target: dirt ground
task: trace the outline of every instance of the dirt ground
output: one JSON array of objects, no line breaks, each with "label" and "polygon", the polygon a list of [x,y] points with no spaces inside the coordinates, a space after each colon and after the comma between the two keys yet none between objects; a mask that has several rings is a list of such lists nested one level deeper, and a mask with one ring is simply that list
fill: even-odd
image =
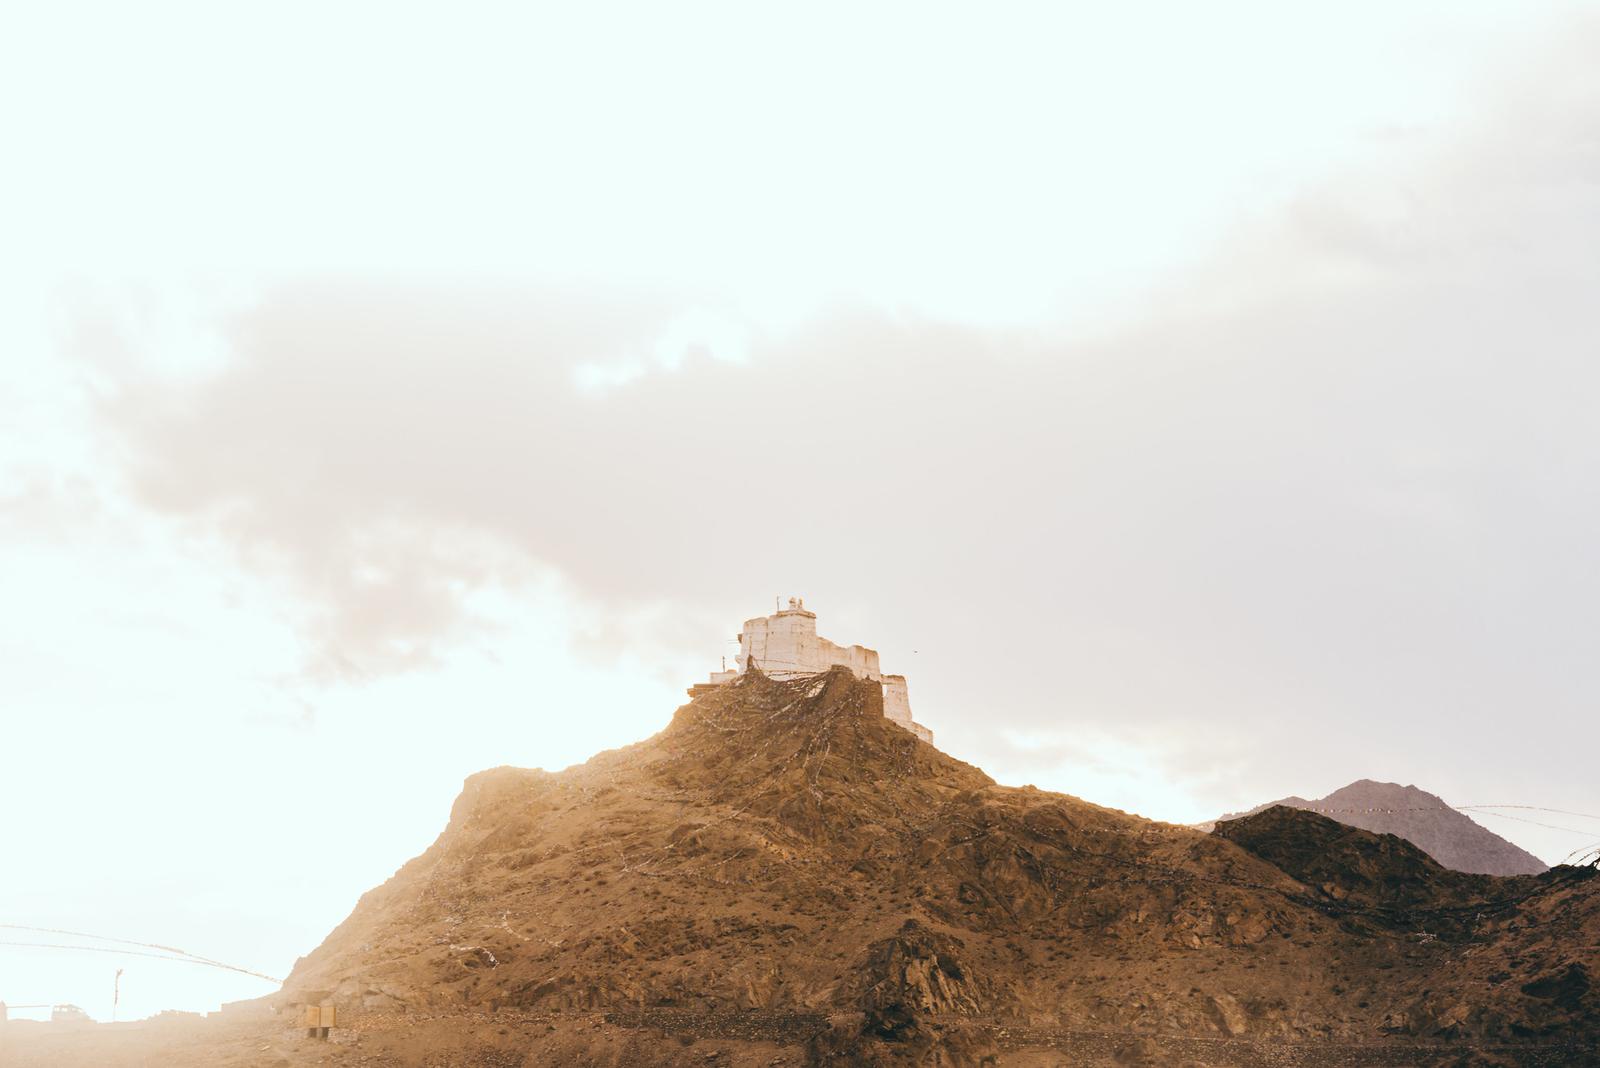
[{"label": "dirt ground", "polygon": [[[518,1013],[371,1017],[319,1040],[278,1018],[208,1019],[63,1027],[20,1021],[0,1026],[0,1064],[10,1068],[389,1068],[588,1068],[799,1068],[822,1063],[795,1034],[787,1042],[730,1036],[727,1024],[696,1028],[626,1025],[601,1014],[546,1016]],[[1576,1068],[1600,1064],[1600,1051],[1572,1046],[1381,1043],[1360,1044],[1255,1042],[1211,1038],[992,1028],[993,1068],[1123,1068],[1130,1065],[1230,1068],[1454,1068],[1512,1066]],[[761,1031],[761,1020],[745,1030]]]}]

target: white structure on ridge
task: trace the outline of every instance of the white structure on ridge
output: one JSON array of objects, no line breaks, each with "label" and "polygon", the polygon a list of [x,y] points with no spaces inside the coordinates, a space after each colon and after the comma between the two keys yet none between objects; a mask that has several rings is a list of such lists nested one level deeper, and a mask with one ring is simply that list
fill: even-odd
[{"label": "white structure on ridge", "polygon": [[769,616],[746,620],[738,637],[740,648],[735,668],[712,673],[707,686],[717,686],[733,681],[753,663],[763,674],[780,679],[824,672],[835,666],[847,667],[858,677],[881,683],[885,717],[931,744],[933,732],[912,720],[906,681],[903,675],[885,675],[881,673],[878,652],[859,645],[843,647],[817,635],[816,614],[805,609],[802,598],[790,598],[787,607]]}]

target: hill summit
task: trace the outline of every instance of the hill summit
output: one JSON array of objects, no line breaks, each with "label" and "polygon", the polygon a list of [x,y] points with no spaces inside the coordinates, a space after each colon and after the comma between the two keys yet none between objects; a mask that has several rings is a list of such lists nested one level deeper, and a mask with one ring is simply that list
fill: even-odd
[{"label": "hill summit", "polygon": [[557,774],[504,767],[470,777],[436,843],[359,901],[352,915],[294,967],[285,1001],[332,997],[351,1018],[430,1028],[449,1018],[476,1019],[471,1041],[515,1046],[516,1063],[707,1064],[706,1041],[726,1065],[1051,1064],[1130,1056],[1168,1060],[1264,1041],[1319,1048],[1424,1041],[1566,1045],[1600,1039],[1600,1005],[1590,985],[1600,933],[1600,883],[1586,867],[1506,880],[1448,872],[1409,844],[1280,806],[1201,834],[1033,788],[1005,787],[884,717],[884,686],[844,669],[777,680],[753,667],[680,707],[661,734]]},{"label": "hill summit", "polygon": [[[1477,823],[1470,816],[1446,804],[1440,797],[1414,786],[1360,779],[1315,801],[1293,796],[1255,807],[1250,814],[1278,805],[1316,812],[1344,824],[1381,834],[1394,834],[1408,841],[1445,867],[1460,872],[1505,876],[1539,874],[1549,867],[1531,854]],[[1224,815],[1223,820],[1234,819],[1243,814]]]}]

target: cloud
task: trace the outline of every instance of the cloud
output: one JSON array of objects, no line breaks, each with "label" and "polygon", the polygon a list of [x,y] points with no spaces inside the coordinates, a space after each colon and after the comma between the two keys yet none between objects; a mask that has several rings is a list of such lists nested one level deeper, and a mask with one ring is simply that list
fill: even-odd
[{"label": "cloud", "polygon": [[[996,774],[1167,819],[1196,819],[1293,793],[1317,797],[1357,777],[1419,783],[1451,800],[1592,810],[1600,444],[1594,421],[1599,166],[1594,15],[1556,23],[1568,4],[1455,5],[1320,16],[1278,5],[1098,14],[1050,4],[970,17],[918,8],[823,12],[774,32],[753,12],[669,13],[623,41],[606,13],[450,21],[280,11],[243,35],[214,5],[169,25],[142,8],[91,41],[58,5],[32,5],[25,47],[0,68],[16,170],[0,262],[0,427],[0,702],[10,715],[0,786],[13,811],[52,798],[50,824],[17,823],[9,851],[29,873],[9,907],[99,917],[84,929],[142,929],[277,973],[432,835],[466,773],[503,763],[557,767],[648,734],[773,595],[805,595],[831,639],[876,645],[946,749]],[[147,1011],[243,997],[190,970],[140,983]],[[1553,861],[1584,840],[1510,821],[1518,840]],[[310,842],[331,812],[359,817],[361,835]],[[264,852],[306,862],[238,882]],[[104,841],[77,869],[61,840]],[[112,917],[99,876],[121,872]]]},{"label": "cloud", "polygon": [[[1587,403],[1600,383],[1590,349],[1597,278],[1596,89],[1584,63],[1556,60],[1537,87],[1501,103],[1448,151],[1332,179],[1220,248],[1211,262],[1174,280],[1116,331],[977,327],[847,305],[785,331],[743,331],[739,309],[702,294],[573,294],[536,287],[496,292],[322,283],[273,292],[222,326],[230,362],[182,385],[123,380],[103,409],[146,506],[204,528],[302,592],[319,671],[355,677],[425,665],[442,644],[484,633],[473,595],[559,580],[599,607],[590,647],[717,652],[733,625],[776,593],[801,593],[823,610],[834,638],[879,644],[937,730],[982,756],[994,715],[1022,730],[1081,722],[1210,723],[1258,740],[1278,775],[1362,774],[1499,727],[1511,710],[1565,723],[1593,700],[1586,632],[1600,579],[1587,563],[1600,523],[1591,489],[1599,445]],[[651,369],[586,381],[584,367]]]},{"label": "cloud", "polygon": [[648,352],[605,361],[581,362],[573,370],[573,381],[579,392],[594,394],[625,385],[655,371],[673,372],[682,367],[687,360],[705,358],[726,363],[742,363],[748,360],[750,351],[750,329],[748,325],[728,316],[702,308],[691,308],[672,319],[655,337]]},{"label": "cloud", "polygon": [[91,482],[82,476],[56,472],[24,469],[9,471],[8,486],[0,486],[0,532],[43,541],[64,541],[104,521],[104,505]]},{"label": "cloud", "polygon": [[987,769],[1004,781],[1016,783],[1046,783],[1097,803],[1172,821],[1197,823],[1216,815],[1216,798],[1236,790],[1234,757],[1247,739],[1216,725],[1204,730],[1180,718],[1161,723],[1074,725],[1066,728],[1022,730],[1001,728]]}]

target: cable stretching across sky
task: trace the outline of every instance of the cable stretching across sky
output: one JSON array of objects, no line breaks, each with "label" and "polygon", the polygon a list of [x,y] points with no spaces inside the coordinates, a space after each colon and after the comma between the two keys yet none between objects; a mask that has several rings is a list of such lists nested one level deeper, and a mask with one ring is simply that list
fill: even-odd
[{"label": "cable stretching across sky", "polygon": [[201,965],[240,973],[281,985],[282,980],[250,969],[194,954],[174,947],[76,931],[15,924],[0,924],[0,930],[22,931],[38,934],[52,934],[85,939],[122,946],[139,947],[135,949],[120,949],[109,946],[96,946],[20,941],[0,941],[0,945],[19,947],[85,951],[148,957]]}]

